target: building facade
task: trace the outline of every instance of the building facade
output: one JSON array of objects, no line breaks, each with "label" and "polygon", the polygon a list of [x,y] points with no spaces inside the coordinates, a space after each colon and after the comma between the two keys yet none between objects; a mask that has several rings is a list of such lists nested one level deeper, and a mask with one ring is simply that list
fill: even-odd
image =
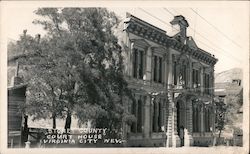
[{"label": "building facade", "polygon": [[213,143],[213,132],[215,128],[215,115],[213,101],[214,89],[214,66],[218,60],[213,55],[199,48],[191,37],[186,35],[188,23],[183,16],[175,16],[170,23],[175,27],[179,29],[179,32],[173,36],[168,36],[165,31],[158,28],[128,13],[124,23],[124,27],[122,40],[124,52],[125,72],[128,83],[133,92],[136,101],[132,102],[129,111],[138,119],[131,125],[124,124],[124,129],[127,140],[127,146],[150,146],[154,147],[163,146],[171,147],[190,146],[207,146]]},{"label": "building facade", "polygon": [[132,90],[135,98],[128,110],[136,117],[136,121],[129,125],[124,123],[123,130],[127,141],[125,146],[133,146],[138,147],[142,146],[151,147],[157,147],[164,146],[169,147],[192,146],[204,146],[211,145],[213,140],[213,133],[215,129],[215,111],[213,102],[214,90],[214,66],[218,60],[213,55],[199,48],[191,37],[186,35],[188,23],[183,16],[175,16],[170,23],[180,31],[175,36],[168,36],[165,31],[158,28],[132,15],[128,14],[124,24],[123,32],[119,38],[123,45],[125,66],[124,71],[129,86]]}]

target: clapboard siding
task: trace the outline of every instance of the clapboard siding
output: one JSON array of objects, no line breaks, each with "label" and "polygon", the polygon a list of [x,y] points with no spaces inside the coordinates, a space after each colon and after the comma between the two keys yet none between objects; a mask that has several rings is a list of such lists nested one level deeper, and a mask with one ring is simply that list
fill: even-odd
[{"label": "clapboard siding", "polygon": [[21,145],[21,136],[22,120],[23,116],[20,109],[24,105],[26,96],[25,97],[26,87],[25,85],[23,86],[19,86],[8,88],[8,146],[16,147],[20,147]]}]

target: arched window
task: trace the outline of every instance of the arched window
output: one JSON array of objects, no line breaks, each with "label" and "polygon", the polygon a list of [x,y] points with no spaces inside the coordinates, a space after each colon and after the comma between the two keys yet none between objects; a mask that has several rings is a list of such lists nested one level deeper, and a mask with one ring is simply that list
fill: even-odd
[{"label": "arched window", "polygon": [[201,113],[200,115],[202,106],[200,105],[198,105],[197,108],[196,116],[197,118],[197,127],[196,125],[197,129],[197,132],[201,132]]},{"label": "arched window", "polygon": [[142,132],[142,102],[139,98],[138,103],[138,107],[137,122],[137,130],[138,134],[140,132]]},{"label": "arched window", "polygon": [[137,74],[138,68],[137,70],[138,66],[138,60],[137,56],[138,58],[138,54],[137,50],[134,50],[133,55],[133,77],[136,78],[137,78]]},{"label": "arched window", "polygon": [[174,81],[174,85],[177,85],[177,63],[178,62],[174,61],[173,66],[173,75]]},{"label": "arched window", "polygon": [[163,106],[161,101],[159,102],[158,113],[159,113],[158,116],[158,131],[161,132],[162,131],[163,121],[163,117],[162,119],[163,113]]},{"label": "arched window", "polygon": [[191,114],[193,114],[192,118],[193,128],[193,132],[197,132],[197,127],[196,126],[197,121],[196,112],[197,112],[196,108],[197,110],[196,105],[195,107],[193,102],[193,113]]},{"label": "arched window", "polygon": [[200,132],[200,126],[201,118],[199,112],[200,114],[200,108],[201,106],[197,104],[194,104],[197,102],[193,102],[192,104],[193,108],[192,109],[193,111],[192,116],[193,128],[193,132]]},{"label": "arched window", "polygon": [[143,79],[144,71],[144,65],[145,57],[144,53],[145,51],[141,49],[134,48],[133,51],[133,77],[139,79]]},{"label": "arched window", "polygon": [[183,83],[182,82],[183,85],[187,85],[187,72],[186,74],[187,70],[187,69],[186,65],[183,65],[182,67],[182,71]]},{"label": "arched window", "polygon": [[[136,118],[137,116],[137,112],[136,114],[137,110],[137,105],[136,101],[133,101],[132,106],[132,113]],[[131,128],[131,132],[136,133],[136,124],[137,122],[136,121],[132,123]]]},{"label": "arched window", "polygon": [[162,83],[163,67],[162,68],[163,64],[163,60],[161,59],[164,59],[160,56],[156,55],[154,55],[153,62],[153,66],[152,64],[153,70],[153,81],[160,83]]},{"label": "arched window", "polygon": [[207,112],[208,116],[208,120],[207,118],[208,122],[208,132],[212,131],[210,129],[211,126],[210,121],[210,109],[208,107],[208,114]]},{"label": "arched window", "polygon": [[132,123],[131,128],[131,132],[136,133],[141,133],[142,131],[143,121],[142,117],[143,119],[143,101],[140,99],[136,101],[133,101],[132,106],[132,114],[135,116],[136,120],[136,121]]},{"label": "arched window", "polygon": [[153,132],[158,132],[158,112],[157,107],[158,109],[158,104],[155,100],[154,102],[153,105],[154,103],[153,108]]}]

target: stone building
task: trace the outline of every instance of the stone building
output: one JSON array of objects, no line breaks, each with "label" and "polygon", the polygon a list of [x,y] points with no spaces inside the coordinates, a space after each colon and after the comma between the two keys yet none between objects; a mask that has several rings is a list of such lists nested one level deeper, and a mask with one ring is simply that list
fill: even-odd
[{"label": "stone building", "polygon": [[175,27],[179,29],[179,32],[173,36],[168,36],[165,31],[150,24],[128,13],[124,23],[124,28],[121,41],[124,45],[125,69],[126,78],[130,87],[133,91],[136,100],[129,109],[131,113],[135,115],[137,121],[130,125],[124,125],[124,129],[126,133],[127,142],[127,146],[165,146],[169,147],[190,146],[207,146],[212,143],[213,137],[213,132],[215,128],[213,97],[214,77],[214,66],[218,60],[213,55],[199,48],[191,37],[186,35],[187,31],[188,23],[183,16],[175,16],[170,23]]}]

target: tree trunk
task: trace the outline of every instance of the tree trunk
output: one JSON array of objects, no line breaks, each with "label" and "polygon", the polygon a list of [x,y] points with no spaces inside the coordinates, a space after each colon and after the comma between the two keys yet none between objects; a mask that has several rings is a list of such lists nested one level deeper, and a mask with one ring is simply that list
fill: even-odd
[{"label": "tree trunk", "polygon": [[219,139],[221,135],[221,130],[219,130]]},{"label": "tree trunk", "polygon": [[53,129],[56,129],[56,114],[54,112],[52,117],[53,121]]},{"label": "tree trunk", "polygon": [[65,124],[65,129],[67,133],[68,128],[69,130],[71,126],[71,113],[69,112],[68,111]]},{"label": "tree trunk", "polygon": [[22,130],[21,135],[22,133],[21,138],[21,144],[24,148],[25,145],[25,142],[29,141],[28,140],[29,129],[28,128],[28,116],[26,115],[24,115],[24,121]]}]

